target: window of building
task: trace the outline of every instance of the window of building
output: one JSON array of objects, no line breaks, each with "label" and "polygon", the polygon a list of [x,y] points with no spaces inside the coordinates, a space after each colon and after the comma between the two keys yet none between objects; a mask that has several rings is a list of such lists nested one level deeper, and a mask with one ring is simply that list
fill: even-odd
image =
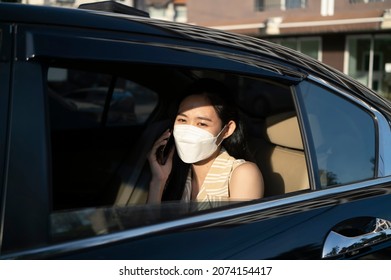
[{"label": "window of building", "polygon": [[175,10],[175,12],[174,21],[179,22],[187,22],[187,6],[185,5],[180,4],[176,4],[174,8]]},{"label": "window of building", "polygon": [[333,16],[334,14],[334,7],[335,1],[333,0],[322,0],[321,3],[321,15],[324,16]]},{"label": "window of building", "polygon": [[262,11],[274,9],[281,9],[281,0],[255,0],[255,7],[256,11]]},{"label": "window of building", "polygon": [[255,0],[254,3],[254,7],[255,11],[263,11],[264,9],[264,1],[262,0]]},{"label": "window of building", "polygon": [[165,8],[159,7],[149,7],[148,9],[149,15],[150,13],[151,18],[164,19],[168,18],[167,17],[167,10]]},{"label": "window of building", "polygon": [[151,17],[154,18],[179,22],[186,22],[187,20],[187,7],[184,3],[166,2],[168,1],[160,3],[161,2],[159,2],[152,4],[148,6],[148,11]]},{"label": "window of building", "polygon": [[341,97],[325,89],[312,84],[304,83],[300,85],[301,93],[301,97],[304,104],[309,125],[312,142],[316,155],[318,179],[321,186],[324,187],[350,183],[373,178],[375,173],[375,142],[376,138],[375,125],[372,116],[361,108]]},{"label": "window of building", "polygon": [[75,0],[56,0],[56,3],[61,5],[62,4],[74,4],[75,2]]},{"label": "window of building", "polygon": [[[305,8],[307,4],[307,0],[282,0],[282,6],[286,9],[290,9]],[[284,4],[285,1],[285,6]]]},{"label": "window of building", "polygon": [[322,60],[321,51],[321,38],[315,37],[312,37],[308,38],[295,38],[283,39],[273,40],[273,42],[298,51],[302,52],[302,53],[307,55],[320,61]]},{"label": "window of building", "polygon": [[363,3],[367,3],[380,2],[385,2],[385,0],[349,0],[351,4]]},{"label": "window of building", "polygon": [[391,35],[383,35],[379,36],[352,36],[347,38],[347,53],[346,51],[347,60],[345,72],[357,80],[375,91],[379,94],[391,100]]},{"label": "window of building", "polygon": [[306,8],[307,4],[307,0],[255,0],[255,10],[258,11],[272,10],[275,9],[284,10],[302,8]]}]

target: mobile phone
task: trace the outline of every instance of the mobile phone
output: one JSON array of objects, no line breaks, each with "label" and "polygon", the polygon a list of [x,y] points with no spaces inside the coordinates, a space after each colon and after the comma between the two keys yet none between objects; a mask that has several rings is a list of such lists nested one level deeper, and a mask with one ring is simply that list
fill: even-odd
[{"label": "mobile phone", "polygon": [[161,146],[157,149],[156,156],[157,160],[161,165],[165,165],[166,162],[169,154],[174,144],[174,140],[171,132],[171,134],[167,140],[167,142],[166,144]]}]

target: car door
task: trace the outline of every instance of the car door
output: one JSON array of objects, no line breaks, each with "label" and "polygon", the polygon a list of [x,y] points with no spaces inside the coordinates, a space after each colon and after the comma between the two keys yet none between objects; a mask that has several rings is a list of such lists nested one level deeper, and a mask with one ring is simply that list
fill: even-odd
[{"label": "car door", "polygon": [[[295,88],[302,130],[305,139],[312,190],[272,197],[257,201],[233,205],[207,212],[199,212],[195,215],[178,217],[172,220],[123,232],[119,235],[120,243],[107,241],[104,246],[94,248],[78,253],[66,253],[60,257],[71,258],[92,258],[98,255],[107,258],[164,259],[343,259],[359,258],[364,259],[390,259],[390,212],[388,207],[390,200],[389,157],[382,143],[387,142],[390,131],[388,122],[381,113],[361,100],[324,84],[315,78],[311,78],[298,84]],[[167,212],[169,208],[162,207],[154,210],[159,214]]]},{"label": "car door", "polygon": [[[73,134],[72,138],[53,135],[53,118],[65,108],[77,109],[84,108],[96,110],[97,104],[86,104],[85,100],[60,100],[55,96],[48,83],[58,84],[69,75],[69,70],[77,70],[107,73],[113,71],[106,79],[115,76],[114,82],[119,74],[126,76],[128,71],[136,73],[148,73],[139,79],[140,83],[167,92],[166,97],[160,100],[160,104],[169,104],[173,84],[163,79],[169,75],[171,66],[182,68],[181,75],[184,83],[188,79],[187,68],[194,68],[215,69],[222,71],[251,74],[260,73],[264,76],[274,78],[282,76],[277,70],[270,71],[267,64],[261,61],[252,65],[248,65],[246,56],[234,56],[226,50],[209,52],[205,49],[189,47],[190,42],[177,46],[176,40],[169,37],[144,36],[139,33],[132,34],[86,30],[78,28],[31,26],[24,24],[18,26],[18,33],[11,33],[16,44],[13,49],[14,62],[10,76],[10,92],[13,100],[9,128],[8,168],[4,178],[10,178],[6,183],[2,206],[4,210],[2,218],[2,258],[13,252],[20,256],[27,255],[26,251],[35,248],[45,251],[47,246],[52,244],[51,216],[54,211],[101,206],[102,202],[95,199],[89,191],[94,190],[91,184],[87,189],[74,186],[86,186],[86,181],[80,182],[80,176],[70,173],[62,179],[75,179],[69,184],[65,184],[61,192],[55,185],[59,182],[58,171],[67,167],[81,164],[79,170],[95,165],[94,157],[89,156],[90,164],[86,164],[78,159],[74,162],[67,160],[64,165],[56,165],[60,155],[52,151],[59,151],[66,156],[76,151],[60,144],[74,144],[80,153],[87,151],[86,156],[95,147],[95,143],[101,141],[116,151],[119,139],[143,142],[136,136],[144,126],[145,122],[123,128],[107,128],[96,122],[93,127],[84,127],[80,120],[72,119],[70,115],[59,120],[72,122],[72,126],[65,127],[68,134]],[[303,76],[299,73],[283,78],[291,82],[300,80]],[[96,171],[90,173],[90,179],[102,174],[101,164]],[[102,128],[107,136],[93,132],[94,127]],[[58,101],[61,107],[52,107],[52,100]],[[150,75],[156,67],[160,76]],[[73,93],[64,97],[68,99],[75,99]],[[112,81],[107,88],[116,89]],[[147,65],[146,70],[140,71],[141,65]],[[139,155],[140,160],[145,164],[145,157]],[[152,77],[156,77],[153,83],[147,83]],[[23,206],[30,211],[19,211]],[[102,165],[114,166],[108,161]],[[63,191],[68,192],[69,196],[63,196]],[[59,204],[57,197],[64,198]],[[92,116],[101,116],[97,113],[93,112]],[[129,138],[122,138],[126,132]],[[7,44],[12,42],[10,35]],[[80,76],[78,72],[73,78]],[[161,71],[158,66],[164,66]],[[165,87],[159,87],[163,82]],[[163,114],[166,108],[162,106]],[[121,129],[121,134],[115,134]],[[66,206],[61,202],[66,200]]]}]

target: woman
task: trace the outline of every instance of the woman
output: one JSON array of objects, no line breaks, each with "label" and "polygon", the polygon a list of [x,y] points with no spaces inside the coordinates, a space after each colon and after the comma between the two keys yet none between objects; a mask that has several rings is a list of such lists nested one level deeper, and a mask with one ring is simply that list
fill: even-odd
[{"label": "woman", "polygon": [[[247,161],[247,151],[242,128],[238,118],[238,114],[234,106],[228,103],[229,98],[227,89],[221,84],[216,81],[208,79],[202,79],[197,82],[187,91],[188,95],[181,101],[174,123],[173,131],[166,130],[153,146],[148,159],[151,167],[152,177],[148,199],[148,203],[157,203],[163,200],[179,199],[185,201],[214,202],[231,200],[235,201],[262,198],[264,190],[262,175],[256,164]],[[175,147],[169,152],[167,160],[164,164],[157,159],[158,149],[166,145],[170,137],[174,137]],[[173,155],[175,150],[178,157]]]}]

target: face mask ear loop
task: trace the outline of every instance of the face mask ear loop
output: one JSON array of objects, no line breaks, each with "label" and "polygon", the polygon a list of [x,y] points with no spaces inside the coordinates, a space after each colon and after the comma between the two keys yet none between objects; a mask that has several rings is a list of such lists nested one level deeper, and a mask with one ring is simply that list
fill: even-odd
[{"label": "face mask ear loop", "polygon": [[[216,137],[216,141],[218,139],[221,134],[227,126],[227,124],[225,124],[223,128],[221,130]],[[221,144],[224,140],[224,138],[222,138],[220,142],[220,143],[217,144],[216,142],[217,146],[218,146],[222,145]]]}]

